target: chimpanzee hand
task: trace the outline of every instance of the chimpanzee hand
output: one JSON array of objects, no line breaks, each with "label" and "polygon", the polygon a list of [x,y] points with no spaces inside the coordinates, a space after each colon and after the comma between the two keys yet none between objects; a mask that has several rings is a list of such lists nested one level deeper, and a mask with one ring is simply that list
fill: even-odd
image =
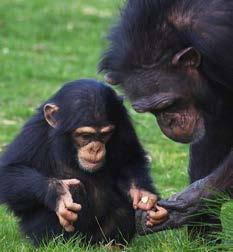
[{"label": "chimpanzee hand", "polygon": [[135,188],[136,187],[132,187],[130,190],[130,195],[133,201],[133,206],[135,210],[139,209],[142,210],[147,213],[147,217],[146,226],[151,227],[163,221],[167,218],[167,214],[168,214],[167,210],[161,207],[157,206],[157,196],[154,194],[144,190]]},{"label": "chimpanzee hand", "polygon": [[79,186],[80,182],[79,180],[75,179],[68,179],[66,180],[61,180],[59,181],[61,186],[62,186],[61,194],[57,202],[56,209],[55,211],[60,223],[64,229],[68,232],[73,232],[74,230],[73,222],[77,221],[78,217],[78,216],[77,212],[81,210],[81,205],[73,202],[73,200],[72,196],[70,192],[71,187],[75,187]]},{"label": "chimpanzee hand", "polygon": [[174,195],[167,200],[161,200],[157,203],[162,207],[167,209],[169,214],[168,218],[163,222],[153,227],[148,228],[147,222],[148,220],[148,214],[141,211],[137,211],[136,215],[137,229],[138,233],[142,235],[167,229],[176,228],[188,223],[197,212],[201,209],[202,205],[202,199],[207,197],[211,195],[210,185],[206,179],[202,179],[195,182],[188,187],[182,192]]},{"label": "chimpanzee hand", "polygon": [[138,209],[145,210],[145,211],[153,209],[155,205],[157,202],[157,197],[156,195],[145,190],[136,188],[137,187],[132,186],[132,187],[130,190],[130,196],[133,202],[133,207],[135,210]]}]

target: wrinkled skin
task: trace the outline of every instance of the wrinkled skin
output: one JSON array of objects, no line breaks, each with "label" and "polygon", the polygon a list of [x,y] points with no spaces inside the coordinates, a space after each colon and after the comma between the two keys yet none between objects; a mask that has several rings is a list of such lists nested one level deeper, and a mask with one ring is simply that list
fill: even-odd
[{"label": "wrinkled skin", "polygon": [[[179,71],[176,76],[172,71],[158,77],[161,84],[157,88],[158,93],[152,95],[148,98],[141,98],[141,96],[146,97],[151,93],[150,86],[147,90],[145,83],[143,90],[131,92],[129,83],[135,83],[136,86],[140,81],[140,77],[131,76],[125,79],[122,86],[129,98],[135,110],[140,113],[149,112],[153,114],[156,118],[161,130],[166,136],[175,141],[183,143],[199,143],[206,134],[206,126],[210,117],[211,111],[202,109],[206,106],[205,102],[217,103],[216,95],[210,89],[202,75],[198,71],[194,65]],[[137,224],[138,232],[142,234],[154,232],[172,228],[180,227],[185,224],[191,224],[193,215],[202,209],[202,204],[203,192],[208,191],[208,187],[217,188],[213,181],[207,177],[203,180],[197,180],[204,176],[200,173],[199,177],[193,178],[191,174],[191,182],[195,182],[184,191],[173,196],[167,200],[159,201],[158,205],[167,210],[169,216],[163,221],[156,222],[154,227],[147,225],[148,213],[137,211]],[[115,83],[110,72],[105,78],[112,84]],[[198,105],[198,95],[204,97],[202,103]],[[204,168],[204,172],[208,175],[208,170],[213,169],[213,167]],[[205,151],[209,152],[207,148],[202,154],[206,156]],[[221,130],[224,131],[224,125],[221,125]],[[211,198],[211,192],[206,196]],[[190,170],[193,170],[192,165],[190,163]],[[218,157],[214,165],[219,162]],[[214,144],[210,144],[211,149]],[[141,223],[141,228],[139,223]]]},{"label": "wrinkled skin", "polygon": [[183,191],[172,196],[167,200],[162,200],[158,202],[158,204],[168,210],[169,214],[167,219],[163,222],[161,222],[155,226],[149,229],[145,224],[147,221],[147,215],[143,211],[138,211],[137,216],[137,229],[138,233],[142,235],[155,232],[164,230],[170,228],[176,228],[181,226],[184,224],[192,221],[192,217],[198,216],[198,212],[202,207],[200,199],[210,196],[212,191],[207,189],[207,179],[203,179],[195,182],[188,187]]},{"label": "wrinkled skin", "polygon": [[[153,96],[150,101],[142,99],[139,99],[129,93],[129,97],[135,110],[140,113],[149,112],[155,116],[162,132],[168,137],[175,141],[183,143],[197,142],[205,135],[205,128],[204,119],[201,111],[198,110],[193,99],[193,90],[189,90],[185,88],[186,82],[180,83],[178,75],[177,82],[173,83],[173,90],[164,84],[161,87],[161,93]],[[162,230],[170,228],[176,228],[191,222],[193,214],[196,214],[202,207],[201,199],[203,198],[204,193],[211,184],[209,184],[208,179],[195,182],[188,187],[184,191],[173,196],[167,200],[162,200],[158,202],[158,205],[168,211],[168,217],[161,221],[157,222],[154,227],[146,225],[148,218],[148,213],[140,211],[137,212],[137,225],[138,233],[143,234]],[[193,84],[193,86],[197,88],[200,84],[204,84],[204,81],[195,69],[188,69],[188,81]],[[112,83],[114,82],[111,78],[111,74],[109,74],[104,78]],[[125,93],[130,92],[127,88],[127,84],[123,84],[123,89],[125,86]],[[172,74],[170,78],[175,78]],[[167,75],[164,79],[168,80]],[[163,83],[163,77],[160,83]],[[198,83],[194,82],[198,79]],[[169,92],[165,91],[169,88]],[[184,74],[181,71],[181,76]]]},{"label": "wrinkled skin", "polygon": [[163,133],[168,137],[175,141],[178,141],[184,143],[188,143],[192,141],[193,139],[197,139],[199,136],[194,135],[197,133],[201,136],[202,135],[203,124],[203,120],[199,113],[198,113],[196,109],[192,106],[182,111],[175,113],[161,113],[157,115],[157,121]]},{"label": "wrinkled skin", "polygon": [[[141,112],[150,112],[156,116],[158,124],[164,134],[173,140],[183,143],[198,143],[196,149],[199,149],[203,156],[210,154],[212,161],[204,165],[203,175],[200,168],[200,175],[192,168],[193,164],[190,162],[191,178],[192,184],[181,192],[174,195],[168,199],[158,201],[158,205],[164,208],[168,211],[168,216],[165,221],[161,221],[153,227],[146,225],[148,217],[147,213],[139,210],[136,215],[137,229],[138,233],[143,235],[168,229],[178,228],[186,224],[195,225],[195,217],[202,216],[203,202],[205,198],[211,198],[216,196],[216,192],[225,192],[232,184],[230,175],[226,178],[226,174],[232,174],[231,165],[227,164],[233,162],[230,155],[229,160],[225,161],[218,169],[203,179],[199,179],[205,174],[208,175],[212,168],[223,161],[221,159],[225,152],[222,150],[226,148],[226,154],[230,149],[232,139],[227,132],[231,129],[232,122],[228,121],[228,128],[222,118],[215,120],[216,125],[211,125],[206,135],[206,125],[212,124],[211,113],[213,112],[208,111],[206,120],[202,114],[203,112],[197,109],[194,104],[188,104],[180,110],[179,107],[172,106],[174,101],[169,102],[168,98],[165,103],[158,102],[158,112],[154,107],[145,109],[138,106],[144,103],[133,105],[136,111]],[[215,98],[217,103],[218,99],[204,86],[204,89],[209,100],[214,103]],[[219,228],[215,231],[220,231],[220,222],[218,220],[212,220],[214,225],[219,224]],[[204,146],[205,150],[201,148],[203,138],[209,148]],[[201,76],[197,85],[205,85]],[[186,101],[187,94],[179,97],[180,100]],[[213,134],[216,139],[215,141],[209,138],[209,134]],[[176,98],[175,92],[173,99],[171,94],[167,95],[171,100]],[[219,147],[213,145],[219,141]],[[206,234],[206,228],[203,232]],[[226,114],[230,113],[227,110]],[[211,156],[211,151],[214,154]],[[200,160],[203,158],[200,155]],[[201,165],[204,162],[200,161]],[[211,150],[215,148],[217,150]],[[191,151],[194,153],[197,151]]]}]

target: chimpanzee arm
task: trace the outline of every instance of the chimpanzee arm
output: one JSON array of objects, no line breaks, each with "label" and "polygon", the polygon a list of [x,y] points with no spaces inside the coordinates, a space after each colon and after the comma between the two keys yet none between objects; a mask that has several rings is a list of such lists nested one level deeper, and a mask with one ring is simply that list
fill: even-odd
[{"label": "chimpanzee arm", "polygon": [[[119,149],[110,151],[115,154],[115,165],[119,166],[121,167],[120,172],[120,180],[119,182],[128,194],[133,185],[134,187],[148,191],[152,193],[156,193],[155,187],[153,186],[153,182],[150,174],[148,158],[147,159],[146,154],[139,141],[132,125],[129,119],[126,110],[119,114],[123,118],[120,118],[121,125],[118,126],[118,134],[115,138],[117,142],[115,145]],[[117,171],[119,175],[119,169],[116,167]]]},{"label": "chimpanzee arm", "polygon": [[2,167],[0,171],[0,194],[1,202],[6,204],[13,210],[17,213],[29,209],[31,209],[40,205],[44,205],[54,210],[56,206],[56,202],[59,195],[59,191],[57,186],[51,186],[54,182],[51,184],[52,180],[45,177],[33,168],[28,167],[20,165],[21,166],[10,166]]},{"label": "chimpanzee arm", "polygon": [[149,169],[148,167],[146,158],[142,157],[137,158],[137,156],[133,155],[132,157],[136,158],[135,159],[128,163],[122,166],[125,169],[122,169],[120,178],[119,179],[119,184],[122,190],[128,195],[129,195],[130,189],[135,188],[139,189],[144,190],[157,195],[158,194],[153,184],[152,178],[151,178]]},{"label": "chimpanzee arm", "polygon": [[202,210],[205,203],[209,203],[204,200],[210,198],[221,192],[226,192],[230,189],[233,184],[233,152],[231,152],[222,164],[208,176],[193,183],[180,193],[174,195],[167,200],[162,200],[158,202],[160,206],[164,207],[169,211],[169,215],[168,219],[164,222],[151,228],[147,228],[144,223],[146,222],[146,218],[145,214],[141,213],[141,216],[137,216],[139,220],[141,217],[141,222],[143,233],[149,233],[163,230],[172,228],[176,228],[189,223],[192,221],[192,217],[197,214],[197,212]]}]

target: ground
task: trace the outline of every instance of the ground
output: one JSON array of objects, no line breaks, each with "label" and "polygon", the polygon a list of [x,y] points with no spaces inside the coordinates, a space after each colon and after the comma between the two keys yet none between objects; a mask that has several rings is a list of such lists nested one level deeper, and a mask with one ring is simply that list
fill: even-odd
[{"label": "ground", "polygon": [[[71,80],[83,78],[96,78],[102,80],[103,76],[97,74],[97,64],[102,51],[106,44],[105,38],[110,27],[116,19],[116,15],[122,3],[122,0],[72,0],[68,1],[58,0],[36,0],[32,1],[24,0],[1,0],[0,7],[0,113],[0,151],[4,150],[5,146],[12,140],[28,117],[33,113],[38,105],[56,91],[62,84]],[[152,175],[163,197],[167,197],[185,187],[188,183],[187,171],[188,159],[188,146],[174,143],[161,134],[153,117],[149,115],[138,115],[127,105],[138,133],[142,142],[152,159]],[[217,249],[199,241],[189,242],[185,228],[178,231],[167,231],[145,237],[136,238],[124,251],[211,251]],[[35,251],[28,240],[20,234],[16,218],[3,207],[0,207],[0,251]],[[106,251],[105,247],[82,247],[78,241],[68,244],[62,244],[61,238],[47,246],[42,247],[37,251]],[[229,242],[233,232],[233,218],[230,214],[233,210],[232,204],[228,203],[223,209],[224,234],[220,234],[227,241],[223,243],[224,251],[233,249],[233,243]]]}]

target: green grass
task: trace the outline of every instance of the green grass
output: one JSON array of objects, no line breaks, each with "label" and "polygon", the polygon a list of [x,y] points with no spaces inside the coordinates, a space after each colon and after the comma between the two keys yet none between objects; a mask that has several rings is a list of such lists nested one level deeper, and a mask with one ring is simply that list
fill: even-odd
[{"label": "green grass", "polygon": [[[68,1],[58,0],[36,0],[32,1],[26,0],[1,0],[0,5],[0,141],[0,151],[13,139],[23,124],[39,104],[50,96],[64,83],[71,80],[82,78],[95,78],[102,79],[103,77],[97,74],[97,63],[102,51],[106,44],[105,37],[117,13],[122,1],[118,0],[72,0]],[[185,187],[188,183],[187,173],[188,155],[188,147],[174,143],[162,135],[155,123],[155,119],[149,115],[138,115],[128,106],[129,110],[140,138],[146,149],[152,158],[152,175],[163,197],[167,197]],[[209,251],[215,249],[198,241],[190,242],[187,237],[186,228],[175,231],[168,231],[144,237],[136,238],[126,251]],[[28,240],[20,234],[16,220],[13,215],[1,206],[0,211],[0,251],[35,251]],[[91,248],[82,246],[79,242],[63,244],[61,238],[37,251],[106,251],[104,247]],[[233,210],[232,204],[224,205],[223,218],[225,229],[222,237],[227,240],[226,247],[230,250],[232,246],[229,242],[231,238],[233,221],[230,214]]]}]

